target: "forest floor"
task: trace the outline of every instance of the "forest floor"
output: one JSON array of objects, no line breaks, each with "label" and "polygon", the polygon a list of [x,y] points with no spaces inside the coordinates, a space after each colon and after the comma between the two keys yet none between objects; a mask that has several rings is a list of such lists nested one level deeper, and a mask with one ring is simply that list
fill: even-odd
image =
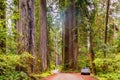
[{"label": "forest floor", "polygon": [[97,79],[96,79],[89,75],[82,75],[79,73],[57,73],[59,74],[55,74],[41,80],[99,80]]}]

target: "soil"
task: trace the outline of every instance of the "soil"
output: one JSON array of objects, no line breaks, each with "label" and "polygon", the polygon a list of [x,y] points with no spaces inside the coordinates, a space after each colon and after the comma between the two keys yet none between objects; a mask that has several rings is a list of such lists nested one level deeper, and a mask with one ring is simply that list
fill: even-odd
[{"label": "soil", "polygon": [[46,78],[42,79],[43,80],[99,80],[97,79],[96,79],[89,75],[82,75],[79,73],[57,73],[59,74],[54,74]]}]

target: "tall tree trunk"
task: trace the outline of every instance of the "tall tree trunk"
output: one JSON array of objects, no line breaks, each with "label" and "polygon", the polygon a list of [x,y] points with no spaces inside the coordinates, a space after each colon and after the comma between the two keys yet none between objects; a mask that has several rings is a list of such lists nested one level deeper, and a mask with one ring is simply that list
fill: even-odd
[{"label": "tall tree trunk", "polygon": [[74,66],[74,62],[72,61],[74,61],[73,48],[73,32],[72,34],[73,30],[73,11],[74,13],[73,8],[72,0],[71,0],[70,5],[68,9],[68,19],[69,23],[68,21],[69,31],[69,42],[68,40],[69,44],[69,68],[72,68]]},{"label": "tall tree trunk", "polygon": [[75,3],[73,6],[73,13],[74,11],[73,16],[73,27],[72,31],[73,35],[73,49],[74,61],[73,60],[74,65],[74,69],[78,69],[78,30],[77,19],[77,15],[78,15],[76,10],[75,7]]},{"label": "tall tree trunk", "polygon": [[[107,44],[108,32],[108,26],[109,14],[109,10],[110,4],[110,0],[107,1],[107,2],[106,15],[106,23],[105,27],[106,25],[105,30],[105,42],[104,40],[105,44]],[[106,50],[104,53],[104,57],[106,57]]]},{"label": "tall tree trunk", "polygon": [[39,50],[39,52],[41,60],[41,67],[42,69],[40,70],[44,71],[47,70],[49,66],[49,64],[48,60],[49,62],[48,57],[48,45],[47,47],[48,42],[47,29],[47,20],[46,7],[46,0],[40,0],[40,11],[39,9],[40,13],[39,16],[40,14],[40,29],[39,34],[40,32],[39,36],[40,35]]},{"label": "tall tree trunk", "polygon": [[[34,0],[19,0],[19,7],[20,13],[20,17],[17,28],[18,29],[19,37],[20,35],[19,40],[19,53],[25,52],[29,52],[31,54],[35,56],[36,54],[36,45],[35,30],[36,32],[35,28],[36,30],[35,25],[35,17],[34,13],[35,13],[34,9],[35,11],[34,6]],[[35,64],[31,65],[30,69],[30,73],[32,70],[33,72],[35,68],[34,68],[35,66],[33,65]]]},{"label": "tall tree trunk", "polygon": [[[5,34],[6,32],[4,31],[6,31],[5,18],[6,15],[5,14],[6,5],[5,4],[5,0],[1,0],[3,1],[0,1],[0,19],[1,23],[0,23],[2,26],[0,26],[1,27],[2,27],[2,31],[3,29]],[[6,51],[6,38],[4,37],[3,36],[0,40],[0,49],[4,54]],[[4,34],[4,36],[5,36],[5,35]]]},{"label": "tall tree trunk", "polygon": [[64,44],[63,48],[64,54],[63,52],[64,58],[63,57],[64,60],[64,66],[65,70],[67,68],[73,69],[77,68],[77,56],[78,52],[77,43],[78,45],[77,38],[77,29],[76,25],[75,10],[75,4],[73,0],[71,0],[70,3],[70,4],[67,9],[65,15],[65,29],[64,36],[63,40],[64,38],[63,42],[64,40],[63,44],[64,42],[63,46]]},{"label": "tall tree trunk", "polygon": [[67,11],[65,13],[65,26],[63,30],[63,53],[62,51],[63,57],[63,63],[64,61],[63,65],[64,63],[64,69],[68,69],[69,65],[69,18],[68,20],[69,14],[68,16],[69,13],[67,8]]},{"label": "tall tree trunk", "polygon": [[[66,57],[65,54],[65,25],[67,22],[67,20],[63,20],[65,21],[62,21],[62,63],[64,67],[64,69],[65,69],[67,65],[64,64],[68,62],[67,61],[65,57]],[[59,0],[59,6],[60,10],[63,10],[63,8],[65,5],[65,0]],[[66,16],[62,17],[66,19]],[[61,14],[63,14],[62,12]],[[66,13],[65,12],[65,14],[66,14]]]}]

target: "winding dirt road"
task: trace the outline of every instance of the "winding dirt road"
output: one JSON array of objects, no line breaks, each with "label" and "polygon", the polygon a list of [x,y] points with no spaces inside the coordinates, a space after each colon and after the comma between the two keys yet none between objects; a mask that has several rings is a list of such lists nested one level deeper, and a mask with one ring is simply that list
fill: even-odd
[{"label": "winding dirt road", "polygon": [[96,79],[95,79],[92,77],[88,75],[82,75],[79,73],[57,73],[59,74],[55,74],[44,79],[41,80],[98,80]]}]

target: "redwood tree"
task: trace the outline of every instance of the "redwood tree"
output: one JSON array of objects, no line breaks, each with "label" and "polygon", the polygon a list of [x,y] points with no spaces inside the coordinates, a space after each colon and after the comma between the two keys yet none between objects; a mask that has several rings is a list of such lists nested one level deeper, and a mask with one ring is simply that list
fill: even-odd
[{"label": "redwood tree", "polygon": [[[35,56],[36,54],[36,49],[35,51],[36,46],[35,31],[35,16],[34,12],[35,14],[34,7],[34,0],[19,0],[19,11],[20,17],[18,23],[17,28],[19,35],[19,39],[18,37],[19,42],[18,49],[19,47],[18,52],[19,53],[21,54],[23,52],[28,52],[33,55]],[[34,71],[33,65],[32,64],[30,70]]]},{"label": "redwood tree", "polygon": [[47,47],[48,42],[47,29],[47,17],[46,10],[47,12],[46,7],[46,0],[40,0],[40,6],[39,15],[40,23],[39,21],[40,25],[39,36],[39,51],[41,62],[40,60],[41,64],[41,70],[44,71],[48,69],[49,62],[48,61],[48,45]]},{"label": "redwood tree", "polygon": [[75,1],[74,0],[70,0],[70,3],[66,10],[65,15],[65,28],[63,29],[65,29],[63,33],[63,56],[64,68],[67,69],[67,68],[76,69],[78,65],[77,64],[77,58],[78,52],[77,43],[78,45],[77,36],[77,29],[76,25],[77,27],[76,23],[76,19],[75,10],[76,12],[75,7]]}]

